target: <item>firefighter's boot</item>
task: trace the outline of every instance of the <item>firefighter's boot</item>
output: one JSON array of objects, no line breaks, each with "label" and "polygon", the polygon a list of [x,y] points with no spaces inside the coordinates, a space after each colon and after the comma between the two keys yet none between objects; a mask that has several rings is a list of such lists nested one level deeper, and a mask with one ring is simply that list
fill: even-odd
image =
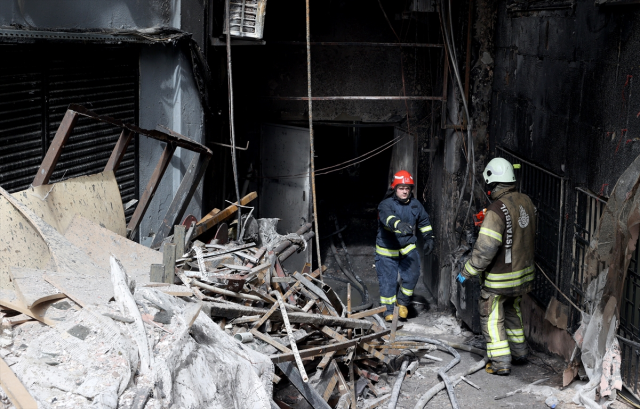
[{"label": "firefighter's boot", "polygon": [[500,362],[492,361],[488,363],[487,362],[485,369],[486,372],[490,374],[494,374],[504,376],[506,376],[510,375],[510,367]]}]

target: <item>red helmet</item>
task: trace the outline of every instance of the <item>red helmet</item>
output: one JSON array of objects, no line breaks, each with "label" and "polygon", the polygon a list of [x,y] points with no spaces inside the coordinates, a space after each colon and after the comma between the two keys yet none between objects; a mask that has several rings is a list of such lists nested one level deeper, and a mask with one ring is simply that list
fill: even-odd
[{"label": "red helmet", "polygon": [[394,189],[399,185],[409,185],[413,187],[414,183],[413,179],[411,175],[408,171],[402,170],[394,174],[394,178],[391,185],[391,188]]}]

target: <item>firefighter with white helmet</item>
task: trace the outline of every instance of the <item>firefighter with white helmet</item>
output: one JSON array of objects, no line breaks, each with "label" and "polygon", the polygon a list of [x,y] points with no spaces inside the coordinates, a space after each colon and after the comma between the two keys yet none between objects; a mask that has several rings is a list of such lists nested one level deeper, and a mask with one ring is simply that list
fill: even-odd
[{"label": "firefighter with white helmet", "polygon": [[532,289],[535,269],[534,260],[534,251],[536,227],[536,209],[529,197],[516,191],[514,168],[510,162],[502,158],[494,158],[487,165],[483,173],[484,179],[490,190],[490,196],[493,202],[488,208],[471,256],[457,278],[461,283],[472,277],[479,277],[482,284],[481,294],[479,302],[481,322],[484,336],[487,342],[487,354],[491,361],[486,366],[486,372],[501,375],[509,375],[512,361],[516,363],[527,361],[528,350],[524,335],[520,305],[521,297]]},{"label": "firefighter with white helmet", "polygon": [[[434,237],[428,214],[418,200],[413,197],[412,190],[414,186],[413,178],[409,172],[402,170],[395,174],[389,191],[386,197],[378,206],[378,231],[376,241],[376,267],[379,283],[381,305],[386,305],[385,320],[392,321],[394,304],[399,305],[398,314],[400,318],[407,318],[410,300],[420,275],[420,258],[416,246],[417,238],[414,232],[417,228],[424,238],[423,248],[425,255],[431,254],[434,247]],[[401,284],[399,289],[397,280],[398,272],[401,278]]]}]

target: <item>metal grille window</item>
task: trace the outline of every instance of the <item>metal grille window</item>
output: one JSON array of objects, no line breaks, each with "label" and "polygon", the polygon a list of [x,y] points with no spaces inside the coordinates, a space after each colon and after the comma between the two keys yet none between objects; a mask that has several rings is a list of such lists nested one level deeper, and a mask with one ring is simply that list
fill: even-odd
[{"label": "metal grille window", "polygon": [[[262,39],[264,28],[264,22],[266,10],[266,0],[233,0],[229,2],[230,8],[230,24],[231,28],[230,35],[237,37],[245,37],[258,39]],[[227,34],[226,20],[225,25],[224,34]]]},{"label": "metal grille window", "polygon": [[[102,115],[108,115],[129,123],[137,123],[138,67],[138,50],[133,46],[73,45],[50,44],[46,45],[0,45],[3,61],[0,67],[0,185],[11,192],[23,190],[30,185],[41,162],[70,103],[82,104]],[[97,173],[102,171],[119,136],[119,129],[81,117],[62,153],[51,182],[78,176]],[[124,204],[137,197],[137,142],[135,138],[116,174]],[[133,209],[125,213],[128,220]]]},{"label": "metal grille window", "polygon": [[[571,263],[572,275],[570,283],[570,295],[576,305],[582,306],[584,300],[584,296],[588,282],[585,283],[585,256],[590,244],[591,240],[596,232],[599,224],[599,220],[606,205],[606,199],[598,196],[582,188],[576,187],[576,199],[573,238],[573,245],[571,251]],[[571,328],[574,330],[578,327],[581,318],[579,312],[572,308],[572,315],[570,321]]]},{"label": "metal grille window", "polygon": [[[529,196],[536,207],[538,215],[537,224],[535,256],[536,260],[555,283],[561,288],[561,262],[563,229],[565,228],[564,217],[564,203],[566,181],[561,177],[531,163],[501,148],[497,148],[498,155],[513,163],[521,165],[521,169],[516,173],[518,181],[517,183],[519,191]],[[553,295],[557,292],[542,274],[536,274],[532,294],[542,305],[547,306]]]},{"label": "metal grille window", "polygon": [[622,351],[622,363],[621,370],[624,383],[637,394],[638,390],[640,363],[640,274],[639,269],[640,251],[640,247],[636,246],[636,249],[629,264],[623,292],[620,315],[620,324],[618,330],[618,335],[623,338],[620,343]]}]

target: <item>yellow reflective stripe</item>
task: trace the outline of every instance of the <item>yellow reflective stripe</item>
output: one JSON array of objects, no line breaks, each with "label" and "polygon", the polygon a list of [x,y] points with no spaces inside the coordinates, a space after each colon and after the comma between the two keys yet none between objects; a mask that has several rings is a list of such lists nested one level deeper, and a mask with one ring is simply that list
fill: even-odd
[{"label": "yellow reflective stripe", "polygon": [[381,247],[377,245],[376,246],[376,253],[384,256],[391,257],[399,257],[399,255],[400,255],[398,250],[392,250]]},{"label": "yellow reflective stripe", "polygon": [[484,227],[481,227],[479,233],[482,234],[486,235],[499,241],[500,242],[502,242],[502,234],[499,233]]},{"label": "yellow reflective stripe", "polygon": [[407,289],[401,286],[400,288],[401,292],[407,296],[412,296],[414,292],[414,290]]},{"label": "yellow reflective stripe", "polygon": [[486,279],[484,285],[489,288],[497,288],[495,289],[508,288],[517,287],[526,283],[534,279],[534,274],[530,274],[520,279],[508,281],[499,282],[491,281],[488,279]]},{"label": "yellow reflective stripe", "polygon": [[396,216],[395,215],[391,215],[389,216],[388,216],[385,222],[386,225],[388,226],[391,219],[396,218]]},{"label": "yellow reflective stripe", "polygon": [[504,340],[506,341],[503,341],[487,343],[487,350],[494,350],[504,348],[509,346],[508,343],[508,341]]},{"label": "yellow reflective stripe", "polygon": [[465,264],[465,268],[468,273],[473,276],[477,275],[480,272],[478,271],[470,265],[470,260]]},{"label": "yellow reflective stripe", "polygon": [[512,335],[508,336],[508,340],[513,343],[523,343],[525,342],[525,338],[524,335],[520,336],[510,336]]},{"label": "yellow reflective stripe", "polygon": [[390,297],[382,297],[381,295],[380,300],[381,304],[394,304],[396,301],[396,296]]},{"label": "yellow reflective stripe", "polygon": [[491,345],[495,345],[501,343],[499,329],[498,330],[499,309],[500,305],[499,301],[501,296],[499,295],[495,295],[492,301],[491,310],[488,320],[487,324],[488,328],[488,332],[492,342],[487,344],[487,349],[489,349]]},{"label": "yellow reflective stripe", "polygon": [[523,329],[507,329],[505,330],[507,334],[507,335],[511,335],[515,336],[524,335],[524,333]]},{"label": "yellow reflective stripe", "polygon": [[398,219],[394,224],[393,227],[396,228],[397,228],[397,226],[400,222],[402,220]]},{"label": "yellow reflective stripe", "polygon": [[487,354],[487,356],[490,358],[498,357],[502,356],[511,355],[510,348],[506,348],[498,349],[489,351],[488,349]]},{"label": "yellow reflective stripe", "polygon": [[427,226],[420,228],[420,232],[425,233],[429,231],[432,231],[433,229],[431,225],[427,225]]},{"label": "yellow reflective stripe", "polygon": [[400,253],[403,255],[405,255],[407,254],[414,249],[416,249],[416,245],[414,244],[410,244],[410,245],[403,247],[405,248],[400,249]]},{"label": "yellow reflective stripe", "polygon": [[388,231],[395,233],[401,234],[402,232],[398,230],[394,230],[388,227],[383,225],[383,228]]},{"label": "yellow reflective stripe", "polygon": [[514,280],[519,279],[535,271],[535,266],[530,266],[526,268],[518,271],[509,273],[499,274],[493,274],[491,273],[487,274],[486,279],[489,280],[499,281]]}]

